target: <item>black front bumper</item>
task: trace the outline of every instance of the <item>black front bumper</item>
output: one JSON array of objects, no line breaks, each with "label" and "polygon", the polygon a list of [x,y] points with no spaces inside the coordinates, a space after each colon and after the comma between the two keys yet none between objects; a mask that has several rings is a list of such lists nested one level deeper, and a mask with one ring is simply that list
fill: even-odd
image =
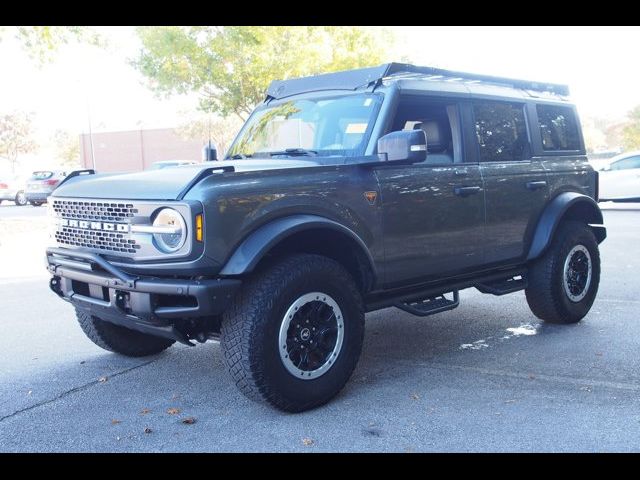
[{"label": "black front bumper", "polygon": [[180,325],[186,321],[219,315],[224,312],[241,284],[241,280],[229,279],[173,279],[133,276],[114,266],[97,254],[61,248],[47,248],[47,268],[53,276],[50,282],[51,290],[66,301],[100,319],[146,333],[169,338],[191,344]]}]

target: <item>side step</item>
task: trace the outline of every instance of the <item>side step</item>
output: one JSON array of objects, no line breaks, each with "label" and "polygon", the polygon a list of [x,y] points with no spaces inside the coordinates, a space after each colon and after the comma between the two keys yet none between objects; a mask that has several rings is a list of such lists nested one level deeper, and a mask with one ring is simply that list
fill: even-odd
[{"label": "side step", "polygon": [[395,307],[414,315],[423,317],[434,314],[454,309],[459,306],[459,290],[453,290],[453,300],[447,299],[444,294],[436,296],[413,301],[393,304]]},{"label": "side step", "polygon": [[522,276],[518,277],[516,276],[493,281],[485,283],[480,283],[475,285],[474,287],[482,293],[499,296],[515,292],[524,289],[528,286],[526,278]]}]

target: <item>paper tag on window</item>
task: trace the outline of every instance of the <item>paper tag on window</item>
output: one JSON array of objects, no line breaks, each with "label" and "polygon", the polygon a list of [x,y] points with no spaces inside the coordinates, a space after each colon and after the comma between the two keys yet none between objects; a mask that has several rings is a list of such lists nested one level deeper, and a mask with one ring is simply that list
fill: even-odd
[{"label": "paper tag on window", "polygon": [[366,131],[367,127],[367,123],[351,123],[347,125],[345,133],[348,134],[364,134]]},{"label": "paper tag on window", "polygon": [[370,98],[368,98],[364,100],[364,104],[363,106],[367,107],[371,105],[372,101],[372,99]]}]

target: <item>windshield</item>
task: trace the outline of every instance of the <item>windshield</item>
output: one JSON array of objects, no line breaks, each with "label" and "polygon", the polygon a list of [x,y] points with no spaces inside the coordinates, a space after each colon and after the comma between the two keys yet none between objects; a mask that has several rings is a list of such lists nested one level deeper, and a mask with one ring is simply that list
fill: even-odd
[{"label": "windshield", "polygon": [[227,158],[260,157],[269,157],[273,155],[287,155],[353,156],[362,155],[374,121],[379,104],[379,95],[370,94],[293,100],[273,106],[267,106],[257,109],[248,120],[228,152]]}]

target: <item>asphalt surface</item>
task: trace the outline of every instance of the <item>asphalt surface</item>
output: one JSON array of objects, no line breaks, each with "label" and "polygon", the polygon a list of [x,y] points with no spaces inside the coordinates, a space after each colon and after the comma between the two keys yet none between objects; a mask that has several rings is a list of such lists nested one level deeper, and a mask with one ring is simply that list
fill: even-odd
[{"label": "asphalt surface", "polygon": [[[209,343],[194,348],[175,346],[159,356],[143,359],[129,359],[102,351],[85,338],[76,324],[72,308],[49,292],[45,273],[23,278],[6,274],[0,277],[0,316],[4,328],[0,340],[0,451],[401,451],[640,451],[640,299],[638,295],[640,263],[640,205],[604,206],[609,237],[602,246],[602,279],[599,296],[590,314],[580,324],[569,326],[542,325],[529,311],[522,292],[497,298],[468,290],[461,292],[461,306],[456,310],[421,319],[391,308],[368,315],[364,352],[351,381],[334,401],[319,409],[301,414],[286,414],[247,400],[238,392],[223,368],[219,344]],[[15,256],[35,256],[35,252],[16,251]],[[196,420],[192,425],[181,422],[190,416]]]}]

